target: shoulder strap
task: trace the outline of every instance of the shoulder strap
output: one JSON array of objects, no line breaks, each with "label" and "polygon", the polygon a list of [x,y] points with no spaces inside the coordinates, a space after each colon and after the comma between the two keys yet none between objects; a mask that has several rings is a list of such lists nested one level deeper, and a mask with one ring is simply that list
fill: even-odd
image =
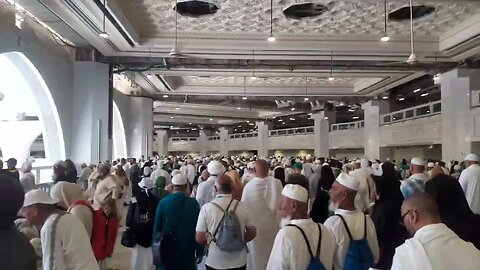
[{"label": "shoulder strap", "polygon": [[305,233],[299,226],[292,224],[287,224],[286,226],[292,227],[296,227],[301,233],[306,243],[311,259],[313,259],[314,258],[313,253],[311,249],[311,247],[307,237]]},{"label": "shoulder strap", "polygon": [[228,211],[228,209],[229,209],[232,202],[233,202],[233,198],[232,198],[227,207],[226,210],[224,210],[217,204],[213,202],[210,202],[214,205],[215,205],[223,211],[223,215],[212,236],[213,236],[213,239],[215,239],[216,235],[217,234],[220,227],[224,219],[225,215]]},{"label": "shoulder strap", "polygon": [[77,200],[73,202],[70,206],[67,211],[68,212],[70,213],[72,209],[76,206],[80,205],[88,207],[93,213],[94,210],[91,204],[88,202],[84,200]]},{"label": "shoulder strap", "polygon": [[317,248],[316,255],[319,259],[320,257],[321,246],[322,236],[322,232],[321,227],[317,222],[317,224],[319,231],[319,235]]},{"label": "shoulder strap", "polygon": [[366,216],[364,213],[364,237],[362,238],[366,239],[367,237],[367,227]]},{"label": "shoulder strap", "polygon": [[343,216],[340,215],[340,214],[336,214],[334,215],[340,217],[341,220],[348,234],[350,241],[354,240],[353,239],[350,231],[346,222],[343,217]]},{"label": "shoulder strap", "polygon": [[65,213],[61,213],[56,216],[52,224],[52,229],[51,234],[52,234],[50,246],[49,269],[54,270],[54,253],[56,240],[56,236],[57,226],[60,219]]}]

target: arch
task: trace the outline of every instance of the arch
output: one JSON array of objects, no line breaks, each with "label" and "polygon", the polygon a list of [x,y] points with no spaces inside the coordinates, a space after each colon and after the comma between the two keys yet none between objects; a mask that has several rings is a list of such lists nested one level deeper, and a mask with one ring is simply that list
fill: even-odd
[{"label": "arch", "polygon": [[65,147],[65,141],[63,135],[59,114],[49,89],[40,73],[29,59],[22,52],[9,52],[0,54],[0,81],[5,82],[16,80],[15,83],[21,83],[30,92],[33,97],[33,103],[38,107],[38,118],[41,125],[40,129],[44,139],[45,155],[47,164],[50,164],[57,160],[64,160],[66,156]]},{"label": "arch", "polygon": [[112,155],[114,159],[127,157],[127,149],[125,131],[122,117],[119,109],[117,105],[114,100],[113,105],[113,132],[112,136],[113,146],[113,153]]}]

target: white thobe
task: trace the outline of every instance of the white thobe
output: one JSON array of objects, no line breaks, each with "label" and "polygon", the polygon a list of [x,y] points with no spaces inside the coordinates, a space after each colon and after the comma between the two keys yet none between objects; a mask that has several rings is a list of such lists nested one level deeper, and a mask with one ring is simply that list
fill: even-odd
[{"label": "white thobe", "polygon": [[375,184],[371,175],[367,169],[356,169],[349,174],[355,177],[359,181],[360,185],[355,198],[355,206],[357,210],[362,210],[369,208],[372,203],[374,203]]},{"label": "white thobe", "polygon": [[55,243],[53,243],[53,251],[52,248],[52,242],[53,236],[52,227],[54,219],[59,215],[53,213],[46,221],[41,230],[41,234],[43,267],[44,270],[50,270],[50,259],[53,255],[53,269],[72,270],[83,270],[87,269],[92,270],[98,270],[99,267],[93,253],[90,242],[90,238],[87,233],[82,224],[75,216],[68,214],[61,216],[58,221],[55,233]]},{"label": "white thobe", "polygon": [[466,242],[461,239],[443,223],[438,223],[425,226],[419,229],[415,234],[413,238],[406,240],[404,244],[396,248],[395,254],[393,259],[392,270],[448,270],[453,269],[472,270],[476,270],[480,269],[480,252],[471,242]]},{"label": "white thobe", "polygon": [[132,255],[131,259],[132,267],[131,269],[140,270],[154,270],[155,268],[153,264],[153,255],[151,247],[147,248],[143,247],[139,245],[136,245],[132,250]]},{"label": "white thobe", "polygon": [[254,218],[254,222],[257,232],[257,237],[247,244],[249,252],[247,259],[247,270],[265,270],[273,245],[277,233],[279,229],[279,219],[277,212],[282,190],[282,185],[280,180],[271,177],[263,178],[255,177],[247,183],[242,194],[242,202],[245,202],[248,210]]},{"label": "white thobe", "polygon": [[[343,265],[345,260],[350,243],[349,237],[345,227],[339,216],[332,216],[326,220],[324,224],[332,233],[337,246],[334,259],[334,269],[343,269]],[[352,211],[339,209],[334,213],[337,214],[342,215],[346,222],[354,240],[359,240],[364,238],[364,214],[359,211]],[[375,261],[376,263],[379,258],[379,250],[376,232],[373,222],[369,216],[366,217],[367,225],[367,240]]]},{"label": "white thobe", "polygon": [[186,172],[187,179],[190,184],[194,184],[193,183],[197,174],[195,166],[191,164],[187,164],[189,165],[186,165],[185,174]]},{"label": "white thobe", "polygon": [[196,199],[199,204],[200,208],[205,204],[209,202],[215,198],[215,188],[214,190],[215,182],[218,176],[210,176],[206,181],[199,184],[197,188],[196,195]]},{"label": "white thobe", "polygon": [[127,163],[123,165],[123,169],[125,172],[128,178],[129,176],[130,178],[130,165]]},{"label": "white thobe", "polygon": [[473,164],[462,172],[459,178],[459,182],[465,194],[468,203],[472,211],[476,214],[480,214],[480,166],[476,164]]},{"label": "white thobe", "polygon": [[171,177],[169,173],[165,170],[161,168],[157,168],[155,171],[154,170],[150,176],[150,180],[151,178],[155,183],[157,179],[157,178],[161,176],[165,177],[166,181],[166,185],[164,186],[167,186],[171,184]]},{"label": "white thobe", "polygon": [[[298,228],[286,226],[277,233],[274,244],[267,266],[266,270],[306,270],[311,258],[304,238]],[[332,269],[335,248],[336,246],[333,237],[327,228],[323,225],[319,224],[322,231],[320,253],[319,259],[327,270]],[[313,254],[315,257],[318,244],[319,235],[318,226],[310,219],[291,220],[289,224],[294,224],[302,229],[307,237]]]},{"label": "white thobe", "polygon": [[311,163],[304,163],[303,166],[302,174],[308,179],[314,174],[314,165]]}]

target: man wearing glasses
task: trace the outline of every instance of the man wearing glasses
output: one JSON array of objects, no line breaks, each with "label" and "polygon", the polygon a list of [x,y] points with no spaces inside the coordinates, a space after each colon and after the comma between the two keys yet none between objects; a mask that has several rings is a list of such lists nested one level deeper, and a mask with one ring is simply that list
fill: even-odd
[{"label": "man wearing glasses", "polygon": [[402,218],[406,228],[413,237],[397,248],[393,260],[392,270],[408,269],[411,270],[431,270],[456,269],[469,270],[480,269],[480,251],[475,248],[473,244],[462,240],[441,221],[437,204],[433,198],[428,194],[422,192],[418,192],[408,197],[403,203],[401,209]]}]

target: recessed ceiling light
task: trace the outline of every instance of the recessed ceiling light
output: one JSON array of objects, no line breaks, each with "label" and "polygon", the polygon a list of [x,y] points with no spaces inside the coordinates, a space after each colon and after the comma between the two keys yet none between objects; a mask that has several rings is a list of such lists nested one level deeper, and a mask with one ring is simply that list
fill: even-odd
[{"label": "recessed ceiling light", "polygon": [[174,126],[170,126],[171,130],[173,127]]},{"label": "recessed ceiling light", "polygon": [[181,108],[177,107],[174,109],[178,110]]},{"label": "recessed ceiling light", "polygon": [[251,123],[248,125],[252,126],[255,124]]},{"label": "recessed ceiling light", "polygon": [[406,98],[402,97],[397,100],[401,101],[404,101],[405,99]]},{"label": "recessed ceiling light", "polygon": [[424,93],[420,95],[423,97],[428,96],[430,94],[428,93]]},{"label": "recessed ceiling light", "polygon": [[333,75],[332,75],[327,79],[330,81],[334,81],[335,79]]},{"label": "recessed ceiling light", "polygon": [[281,123],[284,125],[285,125],[285,122]]},{"label": "recessed ceiling light", "polygon": [[292,106],[291,111],[295,111],[295,108],[293,107]]},{"label": "recessed ceiling light", "polygon": [[151,74],[147,74],[147,78],[153,78],[153,75]]},{"label": "recessed ceiling light", "polygon": [[358,116],[354,116],[353,119],[356,120],[354,119],[359,119],[359,117]]},{"label": "recessed ceiling light", "polygon": [[99,36],[103,38],[109,38],[109,34],[107,32],[103,31],[99,33]]},{"label": "recessed ceiling light", "polygon": [[294,121],[296,119],[294,118],[289,118],[289,120]]},{"label": "recessed ceiling light", "polygon": [[252,80],[256,80],[258,78],[256,76],[252,76],[251,78]]},{"label": "recessed ceiling light", "polygon": [[241,107],[237,107],[237,110],[241,110]]},{"label": "recessed ceiling light", "polygon": [[241,125],[239,125],[238,128],[241,128]]},{"label": "recessed ceiling light", "polygon": [[277,40],[275,36],[269,36],[267,40],[270,42],[275,42]]},{"label": "recessed ceiling light", "polygon": [[241,98],[244,100],[246,100],[249,99],[245,96]]},{"label": "recessed ceiling light", "polygon": [[191,121],[189,124],[190,125],[192,125]]},{"label": "recessed ceiling light", "polygon": [[242,132],[246,132],[246,130],[242,130]]},{"label": "recessed ceiling light", "polygon": [[309,101],[309,99],[310,98],[306,97],[305,96],[304,101]]},{"label": "recessed ceiling light", "polygon": [[390,39],[391,38],[387,36],[383,36],[382,38],[381,36],[381,41],[384,42],[388,42]]},{"label": "recessed ceiling light", "polygon": [[325,117],[326,120],[328,120],[328,117]]},{"label": "recessed ceiling light", "polygon": [[347,110],[350,112],[355,112],[355,109],[352,108],[352,109]]},{"label": "recessed ceiling light", "polygon": [[169,118],[173,119],[175,117],[172,116]]},{"label": "recessed ceiling light", "polygon": [[187,130],[187,132],[190,132],[190,130]]},{"label": "recessed ceiling light", "polygon": [[251,121],[247,120],[246,123],[249,123]]},{"label": "recessed ceiling light", "polygon": [[176,133],[177,134],[179,134],[178,130]]},{"label": "recessed ceiling light", "polygon": [[415,90],[414,89],[413,93],[416,93],[422,90],[420,88]]},{"label": "recessed ceiling light", "polygon": [[387,98],[388,100],[388,96],[383,96],[382,99],[386,100]]},{"label": "recessed ceiling light", "polygon": [[284,120],[280,119],[279,118],[278,122],[282,122]]},{"label": "recessed ceiling light", "polygon": [[277,116],[273,116],[272,119],[275,119],[276,117]]},{"label": "recessed ceiling light", "polygon": [[209,121],[213,121],[212,117],[211,119],[210,117]]},{"label": "recessed ceiling light", "polygon": [[168,98],[169,96],[165,94],[164,96],[163,94],[163,98]]}]

